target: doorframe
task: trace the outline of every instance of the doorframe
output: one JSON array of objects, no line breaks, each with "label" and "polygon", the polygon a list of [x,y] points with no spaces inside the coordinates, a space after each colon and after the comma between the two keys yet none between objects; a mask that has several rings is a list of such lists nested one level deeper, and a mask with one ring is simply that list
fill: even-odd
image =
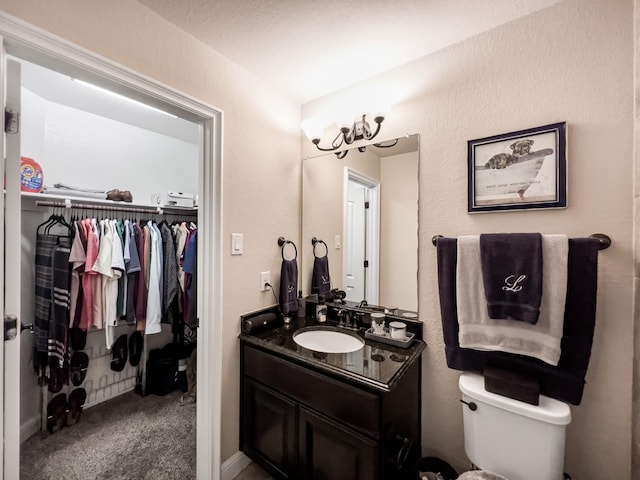
[{"label": "doorframe", "polygon": [[[202,142],[199,165],[199,181],[200,197],[198,215],[199,230],[198,241],[198,316],[201,320],[198,335],[197,374],[198,393],[197,412],[197,478],[216,478],[220,476],[221,466],[222,292],[222,174],[223,152],[223,111],[182,93],[97,54],[5,13],[0,11],[0,36],[7,52],[25,60],[31,60],[48,67],[64,64],[66,71],[71,71],[86,79],[154,106],[161,106],[164,110],[178,112],[184,118],[201,124]],[[4,84],[5,71],[3,62],[0,66],[0,78]],[[0,366],[4,371],[4,355],[1,355]],[[4,353],[4,344],[0,351]]]},{"label": "doorframe", "polygon": [[[347,230],[347,208],[348,186],[350,180],[361,184],[366,187],[371,196],[369,200],[369,214],[365,234],[367,240],[365,254],[370,266],[366,269],[365,275],[366,279],[365,292],[365,296],[368,302],[377,304],[379,297],[379,272],[380,268],[379,261],[380,239],[380,181],[374,178],[345,166],[344,171],[343,198],[343,244],[348,245],[345,237]],[[347,255],[343,252],[343,277],[346,273],[347,269]]]}]

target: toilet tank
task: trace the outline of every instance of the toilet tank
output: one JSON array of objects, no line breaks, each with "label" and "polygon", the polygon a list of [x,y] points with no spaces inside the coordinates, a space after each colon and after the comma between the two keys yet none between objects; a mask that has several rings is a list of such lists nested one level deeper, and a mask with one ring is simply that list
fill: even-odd
[{"label": "toilet tank", "polygon": [[502,475],[510,480],[563,480],[566,425],[572,420],[569,405],[542,395],[538,406],[532,405],[489,392],[484,389],[484,378],[480,375],[466,372],[460,375],[459,384],[463,401],[468,403],[473,402],[478,406],[474,412],[468,405],[462,403],[463,409],[465,448],[467,456],[474,465],[483,470]]}]

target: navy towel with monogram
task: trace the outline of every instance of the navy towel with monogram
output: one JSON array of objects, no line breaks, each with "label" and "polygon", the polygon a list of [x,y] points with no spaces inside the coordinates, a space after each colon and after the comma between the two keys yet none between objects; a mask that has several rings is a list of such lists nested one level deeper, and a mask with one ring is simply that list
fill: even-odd
[{"label": "navy towel with monogram", "polygon": [[280,303],[283,315],[285,315],[297,311],[298,307],[297,294],[297,283],[298,271],[296,259],[288,260],[283,259],[281,267],[280,288]]},{"label": "navy towel with monogram", "polygon": [[512,234],[480,234],[480,250],[482,273],[489,319],[499,319],[517,320],[532,324],[537,324],[542,294],[542,236],[538,233],[516,233]]},{"label": "navy towel with monogram", "polygon": [[312,289],[312,293],[317,293],[327,298],[329,297],[331,286],[329,271],[329,265],[328,258],[326,255],[323,257],[315,257],[314,260],[312,274],[312,281],[311,285]]}]

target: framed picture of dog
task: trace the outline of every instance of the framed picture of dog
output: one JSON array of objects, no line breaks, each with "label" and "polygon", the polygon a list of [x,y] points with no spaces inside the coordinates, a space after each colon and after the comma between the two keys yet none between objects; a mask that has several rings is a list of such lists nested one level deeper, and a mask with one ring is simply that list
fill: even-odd
[{"label": "framed picture of dog", "polygon": [[468,213],[494,211],[551,208],[565,208],[567,204],[566,122],[562,122],[468,141]]}]

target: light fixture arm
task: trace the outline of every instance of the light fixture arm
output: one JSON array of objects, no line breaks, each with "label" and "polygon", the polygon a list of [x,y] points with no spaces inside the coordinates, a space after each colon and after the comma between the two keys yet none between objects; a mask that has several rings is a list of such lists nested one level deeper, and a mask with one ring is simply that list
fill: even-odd
[{"label": "light fixture arm", "polygon": [[[384,116],[376,116],[373,120],[376,125],[375,131],[372,131],[369,123],[366,119],[366,114],[363,114],[361,119],[354,121],[351,127],[343,127],[331,143],[331,148],[325,148],[320,146],[320,138],[313,138],[312,142],[318,150],[328,152],[334,151],[340,148],[344,144],[349,145],[358,140],[370,140],[376,137],[380,131],[382,122],[384,121]],[[344,152],[337,152],[338,158],[342,158],[347,154],[345,153],[341,156],[339,155]]]}]

